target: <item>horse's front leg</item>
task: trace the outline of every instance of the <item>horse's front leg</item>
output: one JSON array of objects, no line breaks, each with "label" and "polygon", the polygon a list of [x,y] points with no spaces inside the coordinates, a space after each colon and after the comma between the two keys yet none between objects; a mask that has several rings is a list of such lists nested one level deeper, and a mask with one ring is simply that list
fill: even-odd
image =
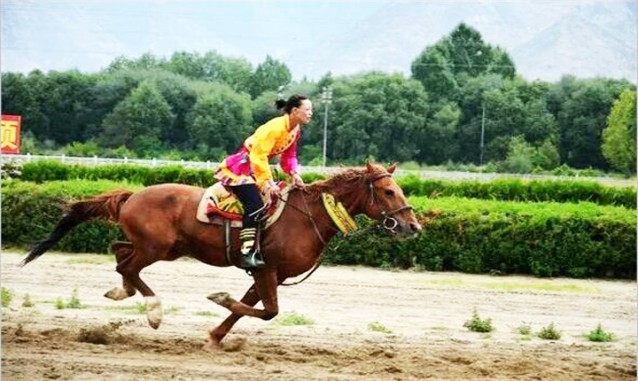
[{"label": "horse's front leg", "polygon": [[254,271],[253,276],[255,282],[254,287],[257,292],[258,300],[261,300],[265,309],[257,309],[247,304],[234,300],[227,292],[222,292],[209,295],[208,299],[228,309],[234,314],[241,316],[250,316],[259,318],[265,320],[269,320],[275,317],[278,313],[277,288],[278,285],[276,269],[265,269]]},{"label": "horse's front leg", "polygon": [[[232,313],[219,325],[210,331],[209,332],[209,340],[205,347],[207,349],[214,349],[219,347],[221,341],[231,329],[234,325],[242,316],[234,313]],[[241,303],[253,307],[260,299],[253,284],[245,294],[241,300]]]}]

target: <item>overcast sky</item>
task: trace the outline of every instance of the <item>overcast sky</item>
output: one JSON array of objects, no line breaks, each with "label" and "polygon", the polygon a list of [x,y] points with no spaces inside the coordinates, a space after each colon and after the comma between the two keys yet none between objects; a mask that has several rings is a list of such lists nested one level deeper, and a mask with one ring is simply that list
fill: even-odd
[{"label": "overcast sky", "polygon": [[[1,0],[0,66],[3,71],[21,72],[78,69],[85,72],[95,72],[106,67],[118,56],[134,58],[148,52],[168,59],[176,50],[203,53],[214,50],[225,56],[246,58],[255,66],[269,55],[289,66],[296,80],[306,76],[313,80],[329,71],[336,75],[364,70],[399,71],[409,74],[410,64],[423,49],[446,35],[461,21],[469,20],[471,26],[479,28],[485,42],[505,48],[529,78],[554,79],[565,71],[584,76],[605,74],[635,78],[636,46],[635,1],[621,0],[301,0],[292,1],[253,0]],[[579,7],[584,11],[557,30],[563,34],[546,36],[534,45],[519,45],[545,27]],[[544,77],[548,67],[555,69],[552,77]],[[624,69],[615,74],[614,68]]]},{"label": "overcast sky", "polygon": [[298,59],[293,53],[313,49],[329,36],[343,32],[382,7],[387,2],[380,0],[285,1],[207,0],[66,0],[62,1],[42,0],[2,0],[2,55],[1,60],[2,70],[27,72],[35,68],[43,70],[64,70],[76,67],[82,70],[95,71],[106,66],[117,56],[137,57],[147,51],[166,58],[176,51],[197,51],[202,53],[213,49],[226,56],[243,57],[255,64],[263,61],[267,54],[286,62]]}]

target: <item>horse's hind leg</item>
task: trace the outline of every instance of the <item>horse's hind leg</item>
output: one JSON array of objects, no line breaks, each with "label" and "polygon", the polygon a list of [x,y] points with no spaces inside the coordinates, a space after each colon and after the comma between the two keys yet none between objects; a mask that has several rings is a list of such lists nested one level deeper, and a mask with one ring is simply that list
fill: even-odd
[{"label": "horse's hind leg", "polygon": [[[106,292],[104,296],[113,300],[122,300],[127,298],[133,296],[136,292],[135,288],[123,277],[123,282],[122,287],[115,287],[107,292]],[[127,260],[133,253],[134,249],[133,245],[129,242],[116,242],[111,245],[111,249],[115,254],[116,261],[118,265],[123,262]]]},{"label": "horse's hind leg", "polygon": [[[212,349],[217,348],[221,341],[231,329],[234,325],[243,315],[233,313],[225,319],[222,323],[210,331],[209,332],[210,338],[205,348]],[[255,289],[255,285],[252,285],[241,299],[241,303],[253,307],[260,299]]]},{"label": "horse's hind leg", "polygon": [[146,243],[142,245],[135,246],[133,252],[121,262],[117,265],[116,269],[123,277],[125,283],[133,287],[144,296],[146,304],[146,313],[149,324],[152,328],[157,329],[161,323],[162,317],[162,312],[161,301],[139,276],[140,271],[158,260],[165,257],[170,247],[156,243]]}]

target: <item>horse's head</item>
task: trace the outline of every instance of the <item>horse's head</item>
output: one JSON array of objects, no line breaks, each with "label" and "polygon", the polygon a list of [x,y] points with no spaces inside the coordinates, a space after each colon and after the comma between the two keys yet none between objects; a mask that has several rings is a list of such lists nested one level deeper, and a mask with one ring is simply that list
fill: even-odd
[{"label": "horse's head", "polygon": [[410,235],[416,234],[421,228],[410,205],[407,202],[402,190],[392,177],[392,174],[396,168],[396,164],[391,165],[386,169],[379,165],[369,163],[366,163],[367,171],[366,175],[368,187],[367,201],[364,207],[364,213],[370,217],[379,221],[383,227],[393,233],[398,233]]}]

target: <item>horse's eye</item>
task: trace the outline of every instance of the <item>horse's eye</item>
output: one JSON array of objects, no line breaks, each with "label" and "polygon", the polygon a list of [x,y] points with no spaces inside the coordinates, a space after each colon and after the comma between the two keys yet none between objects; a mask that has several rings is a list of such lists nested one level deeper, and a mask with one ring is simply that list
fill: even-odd
[{"label": "horse's eye", "polygon": [[389,198],[393,197],[394,195],[394,191],[389,189],[385,190],[385,196]]}]

